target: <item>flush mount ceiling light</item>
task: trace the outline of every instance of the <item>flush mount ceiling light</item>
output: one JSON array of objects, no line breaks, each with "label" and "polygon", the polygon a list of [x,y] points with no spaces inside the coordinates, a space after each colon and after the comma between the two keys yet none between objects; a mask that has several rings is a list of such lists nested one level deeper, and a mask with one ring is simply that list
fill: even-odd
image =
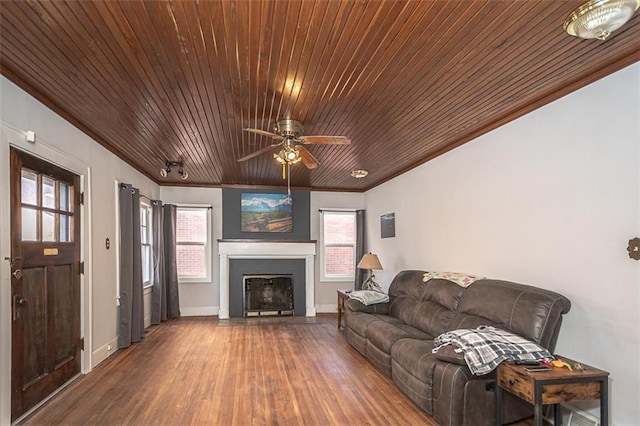
[{"label": "flush mount ceiling light", "polygon": [[640,6],[640,0],[591,0],[581,6],[569,15],[565,21],[563,27],[566,32],[570,35],[586,39],[596,38],[600,40],[605,40],[613,32],[629,21],[634,13]]},{"label": "flush mount ceiling light", "polygon": [[363,178],[367,176],[369,172],[367,170],[359,169],[355,169],[351,171],[351,176],[357,179],[359,179]]},{"label": "flush mount ceiling light", "polygon": [[188,172],[184,171],[184,167],[182,162],[166,161],[165,168],[160,168],[160,175],[163,177],[167,177],[170,172],[171,172],[172,168],[177,168],[177,172],[182,180],[186,180],[188,177]]}]

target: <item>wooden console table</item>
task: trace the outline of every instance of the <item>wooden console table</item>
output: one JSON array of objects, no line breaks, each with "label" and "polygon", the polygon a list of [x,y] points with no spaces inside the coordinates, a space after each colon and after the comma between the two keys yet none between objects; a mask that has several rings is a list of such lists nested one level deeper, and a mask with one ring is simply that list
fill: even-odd
[{"label": "wooden console table", "polygon": [[346,301],[349,297],[351,290],[339,290],[337,291],[338,297],[338,328],[339,330],[342,324],[342,317],[344,312],[345,306],[344,306]]},{"label": "wooden console table", "polygon": [[[570,371],[566,368],[553,367],[548,371],[530,372],[525,370],[525,365],[516,365],[512,362],[504,362],[498,367],[496,385],[496,425],[502,425],[503,409],[503,389],[534,405],[534,426],[542,426],[542,405],[553,404],[554,408],[554,425],[559,426],[562,422],[559,406],[560,402],[567,402],[575,400],[600,400],[600,420],[602,426],[608,426],[608,372],[583,364],[583,370]],[[575,365],[575,361],[558,356],[558,358],[567,361]]]}]

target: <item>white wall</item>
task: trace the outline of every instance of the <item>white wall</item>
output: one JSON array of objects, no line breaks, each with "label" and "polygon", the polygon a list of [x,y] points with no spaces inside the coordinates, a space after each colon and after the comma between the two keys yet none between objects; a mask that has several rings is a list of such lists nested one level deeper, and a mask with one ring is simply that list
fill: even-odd
[{"label": "white wall", "polygon": [[[212,253],[212,282],[194,283],[181,283],[179,288],[180,296],[180,308],[182,316],[217,315],[219,307],[219,257],[217,240],[222,238],[222,190],[218,188],[204,188],[160,187],[160,199],[165,203],[170,203],[180,205],[191,205],[195,204],[212,206],[212,233],[211,238],[213,242]],[[311,192],[310,199],[311,229],[311,239],[319,239],[319,209],[349,209],[354,210],[364,208],[364,195],[359,193],[321,192]],[[318,312],[335,312],[337,307],[337,300],[336,289],[353,288],[353,282],[320,282],[319,263],[319,257],[316,255],[316,281],[315,302]]]},{"label": "white wall", "polygon": [[[310,201],[311,227],[310,235],[312,240],[316,240],[321,244],[320,225],[320,215],[319,210],[323,209],[328,210],[332,209],[343,210],[356,210],[364,208],[364,194],[360,193],[332,192],[311,192]],[[346,282],[321,282],[320,248],[317,244],[315,268],[315,303],[317,312],[337,312],[337,289],[354,289],[354,281]]]},{"label": "white wall", "polygon": [[222,238],[222,188],[195,188],[173,187],[160,187],[160,198],[163,203],[181,205],[211,205],[211,228],[212,232],[210,236],[212,243],[211,263],[212,267],[211,281],[199,283],[179,283],[180,312],[182,316],[218,315],[219,305],[219,282],[218,259],[218,239]]},{"label": "white wall", "polygon": [[[638,401],[640,377],[640,262],[629,258],[626,249],[628,239],[640,236],[640,64],[635,64],[477,139],[366,193],[366,203],[369,247],[378,254],[385,268],[377,277],[387,286],[397,271],[410,268],[441,271],[456,271],[536,285],[562,293],[572,301],[572,309],[565,317],[556,352],[611,372],[611,421],[618,426],[637,424],[640,414]],[[380,239],[378,216],[392,212],[396,214],[396,238]]]},{"label": "white wall", "polygon": [[[108,356],[107,345],[115,343],[117,334],[116,279],[116,255],[113,244],[116,238],[115,217],[115,181],[128,182],[140,188],[142,193],[153,198],[158,197],[159,187],[6,79],[0,78],[0,191],[0,340],[0,424],[9,424],[10,420],[11,325],[10,282],[10,272],[8,262],[1,260],[10,256],[9,213],[9,148],[11,144],[80,174],[83,180],[86,199],[83,215],[83,255],[86,265],[82,286],[83,294],[83,330],[86,343],[91,350],[83,354],[83,371],[87,370]],[[26,143],[24,135],[27,130],[35,131],[37,140],[35,144]],[[108,236],[112,243],[110,251],[105,248],[105,240]]]}]

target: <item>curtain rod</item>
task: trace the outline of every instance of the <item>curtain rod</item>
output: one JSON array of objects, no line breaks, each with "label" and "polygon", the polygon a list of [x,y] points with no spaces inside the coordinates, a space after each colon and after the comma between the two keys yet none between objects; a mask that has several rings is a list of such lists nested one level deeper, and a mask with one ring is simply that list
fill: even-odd
[{"label": "curtain rod", "polygon": [[361,209],[345,209],[336,208],[332,209],[318,209],[319,212],[355,212]]}]

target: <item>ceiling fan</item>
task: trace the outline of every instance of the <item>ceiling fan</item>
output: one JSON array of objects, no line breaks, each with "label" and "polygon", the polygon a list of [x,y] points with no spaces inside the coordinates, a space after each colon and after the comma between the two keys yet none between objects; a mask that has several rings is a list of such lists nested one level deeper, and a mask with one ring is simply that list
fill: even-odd
[{"label": "ceiling fan", "polygon": [[291,119],[279,119],[274,125],[272,132],[259,129],[245,128],[242,130],[270,137],[278,142],[243,157],[237,160],[239,162],[245,161],[267,152],[272,151],[274,147],[281,147],[281,149],[273,154],[274,158],[283,165],[291,165],[301,161],[308,169],[316,169],[320,164],[318,160],[303,146],[309,144],[350,144],[351,140],[343,136],[303,136],[304,127],[301,122]]}]

